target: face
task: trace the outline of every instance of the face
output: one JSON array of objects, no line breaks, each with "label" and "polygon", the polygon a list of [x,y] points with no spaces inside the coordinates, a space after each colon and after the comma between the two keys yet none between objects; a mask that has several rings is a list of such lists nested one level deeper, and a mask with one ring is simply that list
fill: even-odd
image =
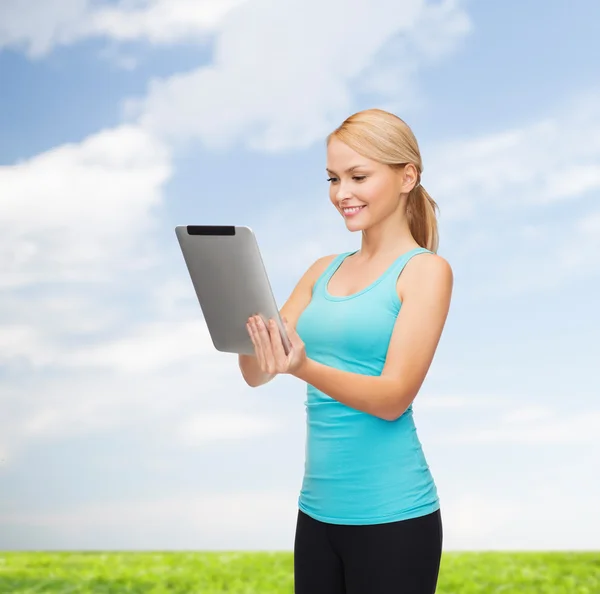
[{"label": "face", "polygon": [[361,231],[367,229],[391,216],[398,216],[405,208],[406,196],[417,180],[417,170],[412,164],[400,169],[393,169],[389,166],[364,157],[336,138],[332,138],[327,148],[327,172],[329,176],[329,193],[331,202],[344,218],[348,229],[352,231]]}]

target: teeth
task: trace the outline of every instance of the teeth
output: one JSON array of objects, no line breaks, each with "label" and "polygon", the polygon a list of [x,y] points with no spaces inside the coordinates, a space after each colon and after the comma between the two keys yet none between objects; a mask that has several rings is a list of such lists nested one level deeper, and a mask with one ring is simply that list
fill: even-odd
[{"label": "teeth", "polygon": [[351,214],[359,211],[359,210],[363,208],[361,205],[360,207],[356,207],[346,208],[343,209],[345,213]]}]

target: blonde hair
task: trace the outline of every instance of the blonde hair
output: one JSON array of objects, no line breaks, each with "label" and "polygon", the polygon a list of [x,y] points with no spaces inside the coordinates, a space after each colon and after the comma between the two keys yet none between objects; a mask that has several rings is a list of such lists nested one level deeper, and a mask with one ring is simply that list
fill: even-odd
[{"label": "blonde hair", "polygon": [[327,138],[327,145],[334,136],[364,157],[390,166],[395,169],[404,167],[407,163],[412,163],[418,171],[418,177],[414,187],[409,193],[407,201],[407,216],[412,236],[419,245],[435,253],[438,249],[439,241],[436,211],[440,208],[420,183],[423,166],[417,141],[410,127],[401,119],[395,115],[380,109],[369,109],[351,115],[335,130]]}]

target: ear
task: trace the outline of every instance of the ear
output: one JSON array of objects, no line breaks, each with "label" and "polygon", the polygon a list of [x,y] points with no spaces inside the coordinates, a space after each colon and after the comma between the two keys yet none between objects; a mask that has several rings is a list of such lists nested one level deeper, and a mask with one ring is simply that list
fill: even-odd
[{"label": "ear", "polygon": [[403,173],[402,192],[407,193],[411,191],[417,184],[419,178],[419,174],[417,169],[414,164],[408,163],[404,168]]}]

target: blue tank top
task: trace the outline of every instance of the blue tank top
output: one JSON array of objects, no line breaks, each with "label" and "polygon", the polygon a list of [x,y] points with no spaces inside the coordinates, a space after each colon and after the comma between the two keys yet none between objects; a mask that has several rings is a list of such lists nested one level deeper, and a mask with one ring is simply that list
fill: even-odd
[{"label": "blue tank top", "polygon": [[[387,421],[345,405],[307,384],[305,470],[298,503],[300,509],[317,520],[337,524],[379,524],[421,516],[435,511],[440,507],[436,487],[423,452],[413,419],[412,404],[396,421]],[[415,248],[399,257],[375,282],[359,292],[345,297],[332,296],[328,291],[328,281],[346,258],[356,251],[337,255],[314,285],[311,301],[298,320],[296,329],[305,344],[307,356],[320,363],[342,370],[366,375],[379,376],[383,370],[389,343],[401,305],[396,288],[398,276],[412,256],[429,251],[424,248]]]}]

